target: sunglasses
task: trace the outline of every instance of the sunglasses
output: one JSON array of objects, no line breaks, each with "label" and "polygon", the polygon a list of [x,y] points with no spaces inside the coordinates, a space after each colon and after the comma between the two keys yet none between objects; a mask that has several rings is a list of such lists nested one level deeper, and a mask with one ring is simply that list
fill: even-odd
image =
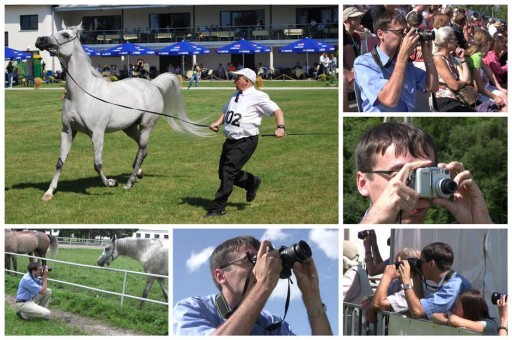
[{"label": "sunglasses", "polygon": [[242,261],[241,264],[248,262],[252,264],[255,264],[256,262],[256,255],[254,255],[248,252],[246,252],[246,254],[242,257],[236,259],[224,265],[223,265],[218,269],[223,269],[237,262]]}]

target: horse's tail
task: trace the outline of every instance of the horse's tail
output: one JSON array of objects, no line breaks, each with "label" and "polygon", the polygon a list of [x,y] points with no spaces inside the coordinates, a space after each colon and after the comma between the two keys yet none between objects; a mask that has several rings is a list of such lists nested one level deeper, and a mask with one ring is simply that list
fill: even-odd
[{"label": "horse's tail", "polygon": [[49,237],[50,241],[50,250],[51,258],[55,259],[57,254],[58,248],[58,241],[56,237],[52,235],[46,235]]},{"label": "horse's tail", "polygon": [[210,137],[214,135],[209,131],[208,126],[191,120],[187,115],[184,108],[183,99],[181,95],[181,89],[179,81],[175,74],[168,73],[164,73],[152,80],[152,83],[157,86],[163,98],[164,104],[164,108],[163,113],[177,117],[178,119],[166,116],[164,116],[169,125],[177,132],[190,133],[202,137]]}]

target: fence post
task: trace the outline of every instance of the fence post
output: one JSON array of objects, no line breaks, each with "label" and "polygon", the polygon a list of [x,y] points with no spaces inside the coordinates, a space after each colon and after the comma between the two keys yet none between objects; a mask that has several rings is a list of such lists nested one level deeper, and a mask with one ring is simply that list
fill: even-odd
[{"label": "fence post", "polygon": [[125,272],[124,275],[123,288],[121,298],[121,305],[123,305],[124,297],[126,291],[127,279],[127,274],[129,273]]}]

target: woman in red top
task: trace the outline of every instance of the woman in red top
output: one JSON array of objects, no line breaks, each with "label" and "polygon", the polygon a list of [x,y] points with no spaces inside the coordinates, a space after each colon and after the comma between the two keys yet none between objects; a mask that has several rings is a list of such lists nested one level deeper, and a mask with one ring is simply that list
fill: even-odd
[{"label": "woman in red top", "polygon": [[488,53],[483,59],[484,63],[490,68],[496,77],[499,83],[506,86],[507,82],[507,78],[508,64],[502,66],[500,63],[500,59],[502,55],[506,52],[507,46],[507,39],[503,36],[499,35],[495,35],[492,42],[491,47]]}]

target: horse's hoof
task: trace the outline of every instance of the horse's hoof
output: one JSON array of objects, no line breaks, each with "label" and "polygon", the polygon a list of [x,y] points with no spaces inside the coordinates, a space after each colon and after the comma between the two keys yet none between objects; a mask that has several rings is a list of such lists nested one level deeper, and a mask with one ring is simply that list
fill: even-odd
[{"label": "horse's hoof", "polygon": [[130,190],[132,187],[132,185],[130,185],[126,184],[126,186],[125,184],[123,188],[126,190]]},{"label": "horse's hoof", "polygon": [[110,187],[114,187],[118,186],[118,183],[116,179],[108,179],[107,182],[107,186]]},{"label": "horse's hoof", "polygon": [[42,198],[43,201],[47,202],[51,200],[52,200],[53,196],[53,195],[49,193],[45,193]]},{"label": "horse's hoof", "polygon": [[144,177],[144,173],[142,169],[139,169],[137,172],[136,177],[140,179],[142,179]]}]

